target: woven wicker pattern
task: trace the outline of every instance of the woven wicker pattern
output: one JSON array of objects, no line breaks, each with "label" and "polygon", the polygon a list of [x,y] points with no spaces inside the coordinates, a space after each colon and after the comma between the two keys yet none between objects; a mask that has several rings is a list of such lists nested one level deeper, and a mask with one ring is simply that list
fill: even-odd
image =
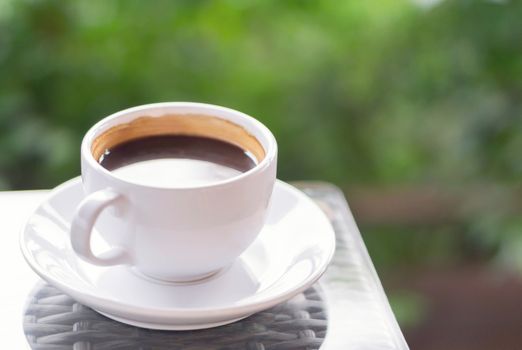
[{"label": "woven wicker pattern", "polygon": [[28,303],[24,318],[24,331],[32,349],[45,350],[60,350],[71,349],[75,350],[114,349],[186,349],[190,350],[211,349],[250,349],[254,350],[273,349],[318,349],[323,341],[326,333],[327,323],[324,307],[318,287],[313,287],[287,302],[238,322],[226,326],[205,330],[179,332],[159,331],[143,329],[116,322],[101,315],[91,309],[80,304],[50,285],[41,283],[34,291]]}]

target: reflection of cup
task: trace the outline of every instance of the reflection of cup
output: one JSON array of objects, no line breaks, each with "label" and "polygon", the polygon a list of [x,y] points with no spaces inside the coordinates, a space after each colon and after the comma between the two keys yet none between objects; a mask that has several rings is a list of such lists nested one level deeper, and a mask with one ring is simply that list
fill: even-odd
[{"label": "reflection of cup", "polygon": [[[195,103],[159,103],[132,108],[114,114],[102,120],[90,129],[83,139],[81,151],[83,185],[86,196],[77,209],[71,225],[71,242],[76,253],[85,260],[96,265],[108,265],[125,264],[132,265],[144,274],[154,278],[170,281],[190,281],[208,276],[231,264],[254,240],[263,226],[276,175],[277,144],[271,132],[257,120],[237,111],[217,106]],[[256,158],[257,164],[251,169],[232,178],[195,186],[165,187],[141,184],[125,180],[100,165],[97,159],[104,150],[120,142],[148,136],[179,134],[212,138],[237,145]],[[97,256],[91,251],[90,238],[92,229],[98,216],[104,212],[104,236],[110,235],[110,231],[124,232],[124,242]],[[109,206],[115,210],[105,211]]]}]

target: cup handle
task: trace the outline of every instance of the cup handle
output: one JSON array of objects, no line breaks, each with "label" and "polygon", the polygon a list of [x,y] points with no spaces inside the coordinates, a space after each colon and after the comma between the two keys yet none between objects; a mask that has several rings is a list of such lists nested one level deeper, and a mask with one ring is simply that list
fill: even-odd
[{"label": "cup handle", "polygon": [[102,266],[125,264],[131,264],[131,258],[127,251],[120,247],[114,247],[107,251],[97,256],[92,252],[90,240],[93,227],[98,217],[103,210],[108,207],[123,199],[122,195],[111,189],[103,189],[89,195],[81,201],[77,208],[72,221],[70,231],[72,248],[82,259],[92,264]]}]

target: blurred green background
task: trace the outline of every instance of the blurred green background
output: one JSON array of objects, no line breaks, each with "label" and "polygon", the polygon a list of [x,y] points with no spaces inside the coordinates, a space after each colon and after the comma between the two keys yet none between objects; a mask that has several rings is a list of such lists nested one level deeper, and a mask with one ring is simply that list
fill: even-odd
[{"label": "blurred green background", "polygon": [[[273,130],[280,147],[279,177],[284,180],[319,180],[332,182],[344,189],[411,348],[478,349],[506,337],[508,327],[522,324],[522,318],[509,318],[506,313],[522,311],[509,304],[496,314],[474,314],[499,298],[520,305],[522,260],[521,176],[522,172],[522,3],[514,1],[454,0],[294,1],[114,1],[0,0],[0,190],[49,188],[79,174],[79,146],[83,134],[95,121],[116,111],[136,105],[162,101],[200,101],[231,107],[255,116]],[[470,316],[451,327],[464,327],[469,334],[480,334],[486,318],[504,326],[503,336],[491,331],[486,339],[457,334],[435,337],[449,325],[437,311],[458,309],[468,299]],[[520,343],[521,335],[509,333],[509,338]],[[470,302],[470,294],[483,296]]]}]

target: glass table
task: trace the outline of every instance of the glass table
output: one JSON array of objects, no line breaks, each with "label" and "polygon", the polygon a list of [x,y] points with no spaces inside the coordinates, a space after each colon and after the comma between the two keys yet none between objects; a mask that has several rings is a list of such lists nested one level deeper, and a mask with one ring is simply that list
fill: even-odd
[{"label": "glass table", "polygon": [[3,282],[0,291],[0,302],[3,313],[0,322],[4,342],[11,349],[72,349],[76,350],[103,349],[320,349],[409,349],[389,305],[381,284],[342,192],[331,184],[312,182],[293,183],[316,201],[330,219],[335,230],[337,242],[336,252],[328,271],[313,287],[282,304],[230,325],[204,330],[180,332],[158,331],[133,327],[113,321],[78,303],[60,291],[42,281],[26,264],[18,247],[18,234],[27,218],[49,191],[0,192],[1,231],[0,246],[0,263]]}]

